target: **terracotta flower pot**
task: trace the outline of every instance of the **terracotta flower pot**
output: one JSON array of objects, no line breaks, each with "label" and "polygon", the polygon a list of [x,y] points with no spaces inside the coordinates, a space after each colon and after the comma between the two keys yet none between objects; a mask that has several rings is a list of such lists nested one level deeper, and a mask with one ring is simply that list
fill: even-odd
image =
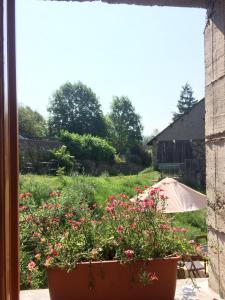
[{"label": "terracotta flower pot", "polygon": [[[178,257],[174,258],[158,259],[121,264],[116,261],[109,261],[86,263],[79,263],[75,269],[70,272],[56,268],[52,269],[48,269],[48,280],[51,300],[60,300],[64,299],[69,300],[124,300],[174,300],[176,285],[176,274]],[[155,274],[158,278],[153,280],[148,284],[144,280],[147,274]]]}]

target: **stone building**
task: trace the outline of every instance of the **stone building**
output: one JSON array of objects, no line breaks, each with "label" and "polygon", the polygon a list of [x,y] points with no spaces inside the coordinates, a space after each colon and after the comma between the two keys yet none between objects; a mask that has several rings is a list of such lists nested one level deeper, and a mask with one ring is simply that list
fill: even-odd
[{"label": "stone building", "polygon": [[186,113],[167,127],[147,143],[152,146],[152,151],[153,165],[154,169],[161,169],[166,168],[168,172],[173,171],[181,173],[184,178],[189,181],[205,187],[205,99],[203,99],[195,104],[190,111]]}]

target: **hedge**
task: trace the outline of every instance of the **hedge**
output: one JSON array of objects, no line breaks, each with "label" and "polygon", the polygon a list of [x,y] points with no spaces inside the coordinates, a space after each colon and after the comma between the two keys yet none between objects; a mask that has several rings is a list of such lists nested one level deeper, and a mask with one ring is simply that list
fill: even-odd
[{"label": "hedge", "polygon": [[61,131],[60,135],[60,139],[67,147],[71,155],[75,156],[75,159],[82,160],[91,160],[97,162],[101,162],[114,163],[115,159],[116,150],[105,140],[99,137],[95,137],[90,135],[81,135],[74,133],[70,133],[67,131]]}]

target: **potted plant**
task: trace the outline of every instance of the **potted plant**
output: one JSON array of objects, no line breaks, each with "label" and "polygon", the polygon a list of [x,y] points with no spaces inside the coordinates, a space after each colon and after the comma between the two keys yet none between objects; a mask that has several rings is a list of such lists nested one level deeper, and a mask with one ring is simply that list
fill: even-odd
[{"label": "potted plant", "polygon": [[186,231],[184,228],[172,228],[170,217],[164,213],[166,202],[166,197],[160,196],[158,189],[152,188],[147,198],[143,201],[130,202],[126,194],[120,194],[119,197],[109,196],[104,207],[94,204],[89,207],[83,204],[73,206],[57,192],[52,192],[48,202],[38,207],[26,204],[27,197],[21,197],[20,208],[21,212],[21,234],[23,242],[21,247],[30,253],[31,258],[27,266],[27,272],[31,279],[37,267],[43,267],[47,269],[50,294],[52,300],[73,299],[85,300],[92,299],[100,300],[107,299],[143,299],[170,300],[174,299],[176,284],[176,268],[180,255],[189,251],[191,246],[188,242],[185,235]]}]

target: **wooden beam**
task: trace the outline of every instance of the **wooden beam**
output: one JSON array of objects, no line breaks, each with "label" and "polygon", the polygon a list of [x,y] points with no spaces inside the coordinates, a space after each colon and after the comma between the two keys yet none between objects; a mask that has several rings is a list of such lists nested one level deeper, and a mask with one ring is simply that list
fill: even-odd
[{"label": "wooden beam", "polygon": [[18,160],[17,115],[16,88],[16,73],[15,50],[15,0],[0,0],[0,300],[19,300],[19,275],[18,244]]},{"label": "wooden beam", "polygon": [[[102,0],[100,1],[105,2],[111,4],[123,4],[151,6],[164,6],[183,7],[202,8],[207,8],[211,0]],[[97,0],[50,0],[53,1],[74,1],[83,2],[88,1],[92,2]]]}]

